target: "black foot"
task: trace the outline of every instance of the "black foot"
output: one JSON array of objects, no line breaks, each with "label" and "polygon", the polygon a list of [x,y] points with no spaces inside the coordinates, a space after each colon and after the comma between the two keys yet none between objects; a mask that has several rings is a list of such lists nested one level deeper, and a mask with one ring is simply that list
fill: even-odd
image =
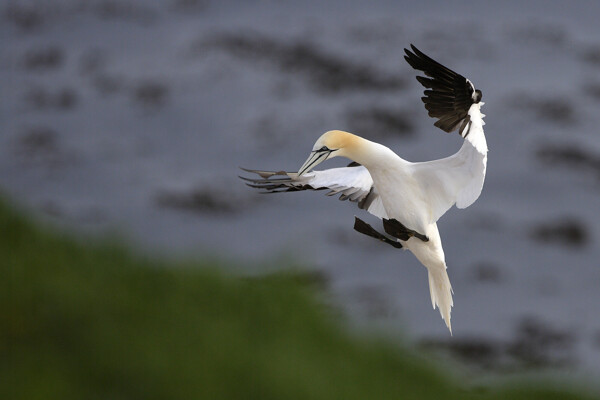
[{"label": "black foot", "polygon": [[385,232],[392,236],[404,241],[406,241],[411,237],[415,237],[425,242],[429,241],[428,237],[404,226],[403,224],[398,221],[394,219],[383,219],[383,224]]},{"label": "black foot", "polygon": [[382,234],[378,232],[368,224],[357,217],[355,217],[354,229],[359,232],[371,237],[375,238],[381,241],[391,245],[396,248],[402,248],[402,245],[398,242],[389,238]]}]

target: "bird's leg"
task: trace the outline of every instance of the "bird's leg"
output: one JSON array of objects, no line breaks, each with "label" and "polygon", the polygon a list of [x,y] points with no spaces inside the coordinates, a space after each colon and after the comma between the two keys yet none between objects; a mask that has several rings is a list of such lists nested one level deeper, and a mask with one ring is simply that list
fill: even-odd
[{"label": "bird's leg", "polygon": [[398,242],[389,238],[382,234],[378,232],[368,224],[357,217],[355,217],[355,221],[354,228],[358,232],[377,239],[383,242],[391,245],[396,248],[402,248],[402,245]]},{"label": "bird's leg", "polygon": [[398,221],[394,219],[387,219],[383,218],[383,224],[385,232],[392,236],[404,241],[406,241],[411,237],[415,237],[425,242],[429,242],[429,238],[427,236],[408,228]]}]

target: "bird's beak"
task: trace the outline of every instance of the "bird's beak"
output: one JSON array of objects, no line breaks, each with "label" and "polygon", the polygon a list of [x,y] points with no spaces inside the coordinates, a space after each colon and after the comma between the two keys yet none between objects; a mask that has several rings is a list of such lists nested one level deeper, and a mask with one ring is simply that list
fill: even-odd
[{"label": "bird's beak", "polygon": [[331,153],[331,151],[313,151],[305,162],[301,167],[298,172],[297,176],[299,177],[319,164],[327,159]]}]

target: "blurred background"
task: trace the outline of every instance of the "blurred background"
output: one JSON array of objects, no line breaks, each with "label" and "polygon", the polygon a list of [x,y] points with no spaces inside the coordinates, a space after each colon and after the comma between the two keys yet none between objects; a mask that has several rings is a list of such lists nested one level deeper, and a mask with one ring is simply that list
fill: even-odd
[{"label": "blurred background", "polygon": [[[286,1],[131,0],[2,1],[0,63],[0,190],[39,216],[87,237],[118,234],[145,254],[195,258],[218,257],[235,261],[234,273],[254,275],[287,267],[291,260],[323,282],[328,299],[360,330],[373,331],[426,348],[437,348],[482,371],[508,371],[525,365],[585,375],[600,369],[600,111],[600,4],[596,1],[410,2]],[[453,338],[449,335],[437,311],[431,309],[425,270],[414,257],[352,231],[353,215],[366,216],[354,205],[323,196],[322,192],[260,196],[242,184],[239,167],[295,171],[302,164],[317,137],[329,129],[343,129],[382,143],[412,162],[449,156],[460,148],[461,138],[435,129],[420,100],[423,91],[403,57],[403,49],[412,43],[432,57],[472,80],[483,93],[486,133],[490,150],[486,184],[479,200],[466,210],[451,209],[439,222],[454,293]],[[346,164],[345,160],[332,160],[322,168]]]}]

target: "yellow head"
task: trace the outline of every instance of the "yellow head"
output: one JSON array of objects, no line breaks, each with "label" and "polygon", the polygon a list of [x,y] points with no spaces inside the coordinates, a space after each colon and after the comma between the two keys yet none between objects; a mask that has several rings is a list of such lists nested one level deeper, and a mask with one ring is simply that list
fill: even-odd
[{"label": "yellow head", "polygon": [[329,158],[340,156],[348,157],[352,150],[360,139],[359,137],[350,133],[337,130],[333,130],[325,133],[317,140],[309,157],[299,170],[297,175],[299,176],[312,169],[317,165]]}]

